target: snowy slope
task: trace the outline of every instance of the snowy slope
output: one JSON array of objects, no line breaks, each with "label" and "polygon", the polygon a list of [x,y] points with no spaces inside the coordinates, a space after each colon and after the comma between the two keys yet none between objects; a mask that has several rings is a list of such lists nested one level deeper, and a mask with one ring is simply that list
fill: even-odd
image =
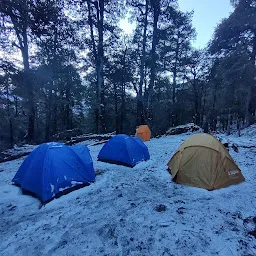
[{"label": "snowy slope", "polygon": [[[256,216],[255,202],[256,190],[256,148],[240,148],[238,153],[230,152],[241,169],[245,177],[246,181],[241,184],[210,192],[205,190],[176,184],[172,182],[169,174],[166,170],[166,164],[181,142],[186,139],[189,135],[178,135],[153,139],[146,143],[149,148],[151,160],[137,165],[134,169],[95,161],[98,153],[103,145],[89,146],[94,161],[97,174],[96,182],[90,186],[80,189],[53,201],[41,208],[38,200],[29,196],[23,195],[17,187],[11,185],[11,179],[24,159],[0,164],[0,255],[114,255],[194,255],[198,256],[209,255],[256,255],[256,239],[247,233],[255,229],[252,217]],[[239,138],[241,144],[248,145],[250,138],[246,136]],[[160,212],[155,209],[161,204],[166,206],[166,210]],[[229,140],[236,140],[236,137],[230,137]]]},{"label": "snowy slope", "polygon": [[241,130],[241,135],[244,135],[252,137],[256,137],[256,124],[254,124],[250,125],[251,126],[244,128],[246,129]]}]

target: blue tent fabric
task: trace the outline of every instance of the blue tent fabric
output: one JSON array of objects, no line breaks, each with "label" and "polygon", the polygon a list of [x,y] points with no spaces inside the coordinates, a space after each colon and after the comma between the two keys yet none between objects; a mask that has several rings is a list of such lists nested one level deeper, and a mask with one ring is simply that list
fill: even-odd
[{"label": "blue tent fabric", "polygon": [[85,167],[86,167],[87,173],[87,179],[90,181],[94,181],[95,179],[95,174],[93,165],[93,161],[91,157],[90,152],[87,146],[83,145],[73,145],[75,146],[71,146],[71,149],[80,157],[83,162]]},{"label": "blue tent fabric", "polygon": [[98,156],[98,160],[101,161],[112,163],[121,164],[127,166],[133,167],[139,162],[148,160],[150,158],[147,146],[146,146],[140,138],[134,138],[124,134],[119,134],[110,139],[103,147],[100,152]]},{"label": "blue tent fabric", "polygon": [[[50,200],[60,193],[66,190],[79,185],[89,183],[95,181],[95,176],[91,157],[87,148],[83,151],[82,148],[76,149],[72,148],[60,143],[44,143],[31,152],[27,158],[24,161],[17,172],[12,181],[23,189],[36,195],[42,202],[46,202]],[[84,152],[85,156],[81,155]]]}]

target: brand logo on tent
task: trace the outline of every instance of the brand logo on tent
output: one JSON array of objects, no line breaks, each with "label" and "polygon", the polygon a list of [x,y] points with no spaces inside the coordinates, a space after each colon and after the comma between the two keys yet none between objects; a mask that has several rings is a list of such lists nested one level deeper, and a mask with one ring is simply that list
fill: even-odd
[{"label": "brand logo on tent", "polygon": [[229,176],[234,175],[238,173],[240,173],[236,170],[229,170],[228,173]]}]

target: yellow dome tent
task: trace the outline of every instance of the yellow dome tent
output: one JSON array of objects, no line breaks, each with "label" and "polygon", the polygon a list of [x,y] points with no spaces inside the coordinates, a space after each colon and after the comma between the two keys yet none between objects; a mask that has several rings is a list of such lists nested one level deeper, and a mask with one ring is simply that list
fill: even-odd
[{"label": "yellow dome tent", "polygon": [[149,125],[141,125],[136,129],[136,133],[135,136],[139,137],[144,141],[149,141],[151,137],[151,132],[148,126]]},{"label": "yellow dome tent", "polygon": [[210,190],[218,189],[242,182],[244,178],[239,168],[223,145],[214,137],[208,134],[200,133],[202,134],[196,134],[187,139],[184,143],[182,143],[167,165],[170,172],[174,180],[178,183]]}]

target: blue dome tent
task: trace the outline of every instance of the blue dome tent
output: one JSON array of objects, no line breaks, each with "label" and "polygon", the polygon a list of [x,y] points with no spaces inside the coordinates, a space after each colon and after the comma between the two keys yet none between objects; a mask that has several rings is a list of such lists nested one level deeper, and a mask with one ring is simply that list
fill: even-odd
[{"label": "blue dome tent", "polygon": [[119,134],[110,139],[103,147],[100,152],[98,156],[98,161],[101,161],[111,163],[124,165],[129,167],[133,167],[139,162],[148,160],[150,158],[147,146],[145,145],[141,139],[137,137],[135,138],[129,136],[124,134]]},{"label": "blue dome tent", "polygon": [[34,149],[24,161],[17,172],[12,181],[17,185],[18,185],[24,190],[34,194],[44,203],[63,193],[72,188],[88,184],[95,181],[95,175],[93,167],[93,163],[88,148],[82,145],[70,147],[60,143],[51,142],[53,143],[45,143]]}]

